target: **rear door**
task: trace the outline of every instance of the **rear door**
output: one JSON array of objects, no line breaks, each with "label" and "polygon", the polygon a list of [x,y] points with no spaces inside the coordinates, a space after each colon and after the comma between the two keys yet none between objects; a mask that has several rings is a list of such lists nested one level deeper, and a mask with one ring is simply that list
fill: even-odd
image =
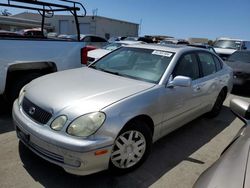
[{"label": "rear door", "polygon": [[204,97],[202,97],[202,101],[201,102],[203,107],[207,107],[214,103],[221,89],[221,88],[220,82],[224,81],[221,78],[222,74],[221,70],[222,66],[220,62],[217,58],[217,57],[210,53],[202,51],[196,53],[200,64],[201,69],[202,77],[200,80],[201,84],[200,83],[200,88],[203,92]]}]

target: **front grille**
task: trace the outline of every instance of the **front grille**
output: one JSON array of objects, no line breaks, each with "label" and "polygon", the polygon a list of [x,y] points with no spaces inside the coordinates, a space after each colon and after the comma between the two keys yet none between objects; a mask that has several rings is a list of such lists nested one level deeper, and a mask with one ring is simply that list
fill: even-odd
[{"label": "front grille", "polygon": [[25,97],[24,98],[22,104],[23,111],[32,119],[42,124],[46,124],[50,119],[52,116],[52,114],[44,110],[33,103]]}]

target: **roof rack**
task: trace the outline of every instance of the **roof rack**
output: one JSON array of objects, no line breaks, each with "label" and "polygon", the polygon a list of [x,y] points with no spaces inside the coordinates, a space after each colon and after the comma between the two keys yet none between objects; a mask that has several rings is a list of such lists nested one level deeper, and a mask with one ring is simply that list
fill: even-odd
[{"label": "roof rack", "polygon": [[[0,7],[1,6],[24,9],[33,10],[37,10],[42,17],[41,30],[42,32],[44,28],[45,18],[49,18],[53,16],[55,12],[68,11],[74,16],[75,20],[78,37],[78,41],[80,41],[80,33],[79,22],[78,18],[86,16],[86,10],[82,3],[71,0],[56,0],[59,2],[64,2],[64,4],[46,2],[42,0],[6,0],[6,2],[4,3],[0,3]],[[78,15],[78,11],[83,11],[82,15]]]}]

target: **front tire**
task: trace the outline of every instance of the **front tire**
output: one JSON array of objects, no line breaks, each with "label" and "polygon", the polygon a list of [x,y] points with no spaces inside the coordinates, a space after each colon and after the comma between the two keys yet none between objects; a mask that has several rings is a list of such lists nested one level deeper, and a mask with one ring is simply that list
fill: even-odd
[{"label": "front tire", "polygon": [[147,124],[142,121],[137,120],[130,123],[123,129],[117,137],[115,141],[113,149],[111,153],[110,162],[110,166],[111,170],[122,173],[124,173],[134,169],[140,166],[147,158],[151,150],[152,142],[152,134]]}]

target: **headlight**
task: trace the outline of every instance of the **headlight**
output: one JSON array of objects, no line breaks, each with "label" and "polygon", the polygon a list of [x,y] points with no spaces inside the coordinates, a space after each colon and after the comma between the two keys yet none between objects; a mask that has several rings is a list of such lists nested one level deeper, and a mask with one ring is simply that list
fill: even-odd
[{"label": "headlight", "polygon": [[74,136],[85,137],[89,136],[95,133],[101,126],[104,123],[105,119],[105,114],[101,112],[96,112],[88,114],[87,114],[80,117],[73,121],[70,125],[67,130],[67,133]]},{"label": "headlight", "polygon": [[25,94],[25,90],[24,87],[23,87],[20,92],[19,95],[18,99],[18,103],[20,106],[22,102]]},{"label": "headlight", "polygon": [[54,130],[58,131],[62,129],[65,124],[67,120],[67,117],[63,115],[64,116],[60,116],[55,119],[51,124],[51,128]]}]

